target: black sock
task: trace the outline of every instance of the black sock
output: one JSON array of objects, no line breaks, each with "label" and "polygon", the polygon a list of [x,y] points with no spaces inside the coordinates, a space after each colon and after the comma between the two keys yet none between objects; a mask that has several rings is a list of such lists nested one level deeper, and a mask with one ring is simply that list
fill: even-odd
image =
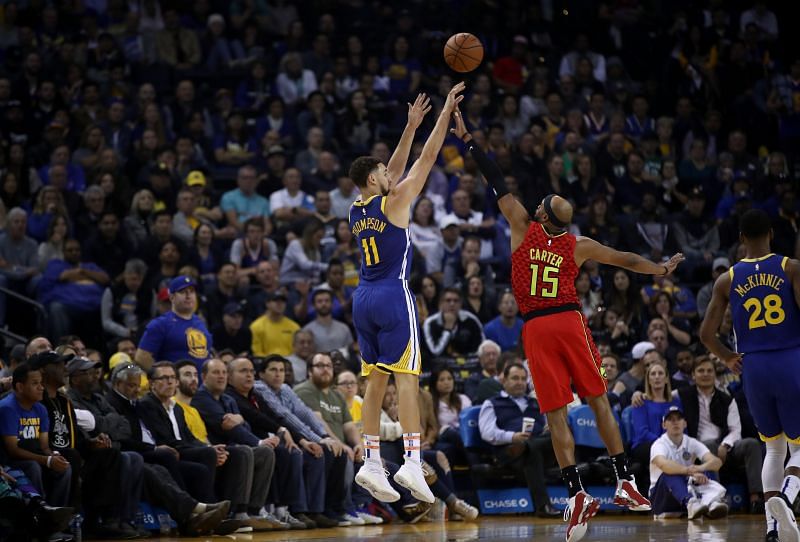
[{"label": "black sock", "polygon": [[616,476],[618,480],[626,480],[630,481],[633,478],[629,471],[629,467],[627,457],[624,452],[610,457]]},{"label": "black sock", "polygon": [[570,498],[575,496],[583,489],[578,470],[576,465],[572,465],[561,469],[563,479],[567,487]]}]

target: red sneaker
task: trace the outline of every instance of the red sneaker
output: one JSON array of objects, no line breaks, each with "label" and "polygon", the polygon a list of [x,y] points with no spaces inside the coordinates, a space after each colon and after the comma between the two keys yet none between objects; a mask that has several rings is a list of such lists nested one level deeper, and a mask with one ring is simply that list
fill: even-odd
[{"label": "red sneaker", "polygon": [[618,480],[614,500],[614,504],[618,506],[625,507],[632,511],[651,511],[651,502],[639,492],[634,480]]},{"label": "red sneaker", "polygon": [[601,504],[582,489],[576,496],[570,498],[564,514],[564,520],[569,522],[566,533],[566,542],[576,542],[580,540],[585,536],[587,529],[587,522],[596,515]]}]

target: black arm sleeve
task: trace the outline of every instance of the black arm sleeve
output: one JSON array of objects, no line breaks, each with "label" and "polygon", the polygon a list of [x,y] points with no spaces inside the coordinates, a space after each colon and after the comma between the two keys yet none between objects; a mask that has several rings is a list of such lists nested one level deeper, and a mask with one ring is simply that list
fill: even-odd
[{"label": "black arm sleeve", "polygon": [[509,193],[509,191],[505,183],[504,177],[498,165],[487,157],[480,147],[476,144],[474,140],[470,140],[467,144],[467,150],[471,152],[481,172],[484,176],[489,186],[493,189],[498,200],[502,197]]}]

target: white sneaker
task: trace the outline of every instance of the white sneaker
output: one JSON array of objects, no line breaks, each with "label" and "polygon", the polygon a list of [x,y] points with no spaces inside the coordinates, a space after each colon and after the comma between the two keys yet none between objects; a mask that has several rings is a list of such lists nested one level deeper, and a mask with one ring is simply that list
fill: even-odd
[{"label": "white sneaker", "polygon": [[728,515],[728,511],[729,509],[727,504],[723,502],[719,501],[715,501],[710,504],[708,508],[707,517],[714,519],[725,517]]},{"label": "white sneaker", "polygon": [[708,506],[704,504],[696,497],[691,497],[687,504],[688,519],[691,520],[701,517],[708,512]]},{"label": "white sneaker", "polygon": [[793,511],[782,496],[778,495],[771,498],[767,501],[766,506],[767,512],[773,516],[778,522],[779,538],[781,542],[800,542],[800,534]]},{"label": "white sneaker", "polygon": [[458,515],[465,519],[472,520],[476,519],[479,513],[478,509],[472,506],[466,502],[458,498],[452,505],[448,507],[450,511],[450,518],[454,520],[454,515]]},{"label": "white sneaker", "polygon": [[394,475],[394,479],[397,483],[410,491],[413,497],[421,501],[431,504],[435,503],[435,498],[426,482],[420,463],[410,459],[406,459],[404,463]]},{"label": "white sneaker", "polygon": [[365,525],[365,520],[360,517],[355,511],[348,510],[341,516],[345,519],[350,522],[350,524],[354,526],[358,526]]},{"label": "white sneaker", "polygon": [[383,518],[368,513],[363,511],[356,511],[357,516],[364,521],[365,524],[370,525],[377,525],[383,523]]},{"label": "white sneaker", "polygon": [[387,478],[388,474],[379,463],[375,463],[371,461],[366,461],[355,477],[355,482],[368,491],[376,500],[387,503],[399,501],[400,495],[390,484]]}]

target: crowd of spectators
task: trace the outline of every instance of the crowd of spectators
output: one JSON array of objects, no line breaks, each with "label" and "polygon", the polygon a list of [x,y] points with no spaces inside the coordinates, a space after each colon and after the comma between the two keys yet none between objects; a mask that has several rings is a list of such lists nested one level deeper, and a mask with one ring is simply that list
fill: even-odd
[{"label": "crowd of spectators", "polygon": [[[688,258],[675,274],[650,281],[587,261],[575,285],[601,355],[613,402],[619,409],[638,404],[633,450],[641,459],[662,431],[660,417],[679,385],[697,386],[698,363],[709,359],[715,382],[700,393],[721,394],[742,413],[718,434],[705,425],[698,437],[716,454],[740,457],[750,471],[755,468],[751,445],[736,447],[751,425],[738,380],[698,345],[697,330],[716,278],[741,258],[737,217],[754,206],[774,217],[774,251],[796,257],[800,163],[800,61],[778,23],[788,6],[764,2],[691,2],[657,8],[639,3],[588,2],[563,11],[556,2],[395,3],[358,1],[297,3],[280,0],[171,2],[110,0],[52,4],[11,0],[0,6],[0,326],[9,331],[1,387],[31,404],[30,375],[41,372],[51,398],[50,363],[12,375],[37,341],[85,345],[108,377],[111,359],[123,354],[156,377],[141,404],[159,413],[174,403],[195,406],[206,416],[207,434],[187,413],[185,431],[149,429],[118,437],[87,417],[77,421],[93,457],[108,446],[95,443],[100,434],[124,455],[101,461],[135,466],[142,439],[150,446],[195,449],[208,486],[193,489],[183,467],[167,466],[178,488],[200,503],[177,514],[186,525],[216,498],[229,499],[229,518],[280,516],[281,526],[300,516],[343,522],[367,503],[330,479],[330,458],[347,450],[349,480],[360,439],[343,412],[361,409],[349,379],[334,391],[330,380],[359,375],[359,359],[349,310],[361,260],[346,218],[358,191],[346,174],[353,158],[368,153],[387,163],[405,124],[406,103],[426,91],[437,113],[454,81],[467,79],[463,116],[474,138],[500,166],[512,191],[531,211],[548,192],[569,198],[576,210],[572,232],[657,260],[680,251]],[[504,391],[504,369],[521,360],[518,339],[522,323],[509,284],[509,227],[460,141],[449,136],[412,213],[412,284],[420,316],[425,394],[426,444],[444,455],[435,459],[443,500],[452,497],[444,463],[462,461],[457,414]],[[233,486],[246,484],[246,465],[266,471],[280,461],[321,474],[306,497],[271,489],[288,483],[279,475],[233,500]],[[449,34],[471,30],[485,46],[485,61],[471,74],[457,75],[445,66],[441,52]],[[262,422],[247,401],[275,355],[284,357],[285,381],[299,385],[296,401],[287,385],[260,389],[265,411],[290,410],[298,426]],[[65,370],[75,412],[92,412],[89,383],[74,384],[70,364]],[[107,396],[139,397],[124,384],[138,379],[133,368],[113,374]],[[131,507],[100,508],[94,516],[98,525],[129,523]],[[338,510],[326,496],[343,490],[354,507]],[[303,404],[322,413],[324,424],[293,410]],[[203,382],[203,394],[184,384],[184,369]],[[425,122],[411,148],[412,161],[420,151]],[[720,331],[723,341],[732,341],[729,318]],[[330,388],[340,405],[317,398]],[[252,451],[224,455],[221,445]],[[756,509],[760,490],[748,475]],[[9,347],[17,340],[27,345],[22,355]],[[234,474],[214,477],[223,462]],[[41,303],[40,314],[17,295]]]}]

